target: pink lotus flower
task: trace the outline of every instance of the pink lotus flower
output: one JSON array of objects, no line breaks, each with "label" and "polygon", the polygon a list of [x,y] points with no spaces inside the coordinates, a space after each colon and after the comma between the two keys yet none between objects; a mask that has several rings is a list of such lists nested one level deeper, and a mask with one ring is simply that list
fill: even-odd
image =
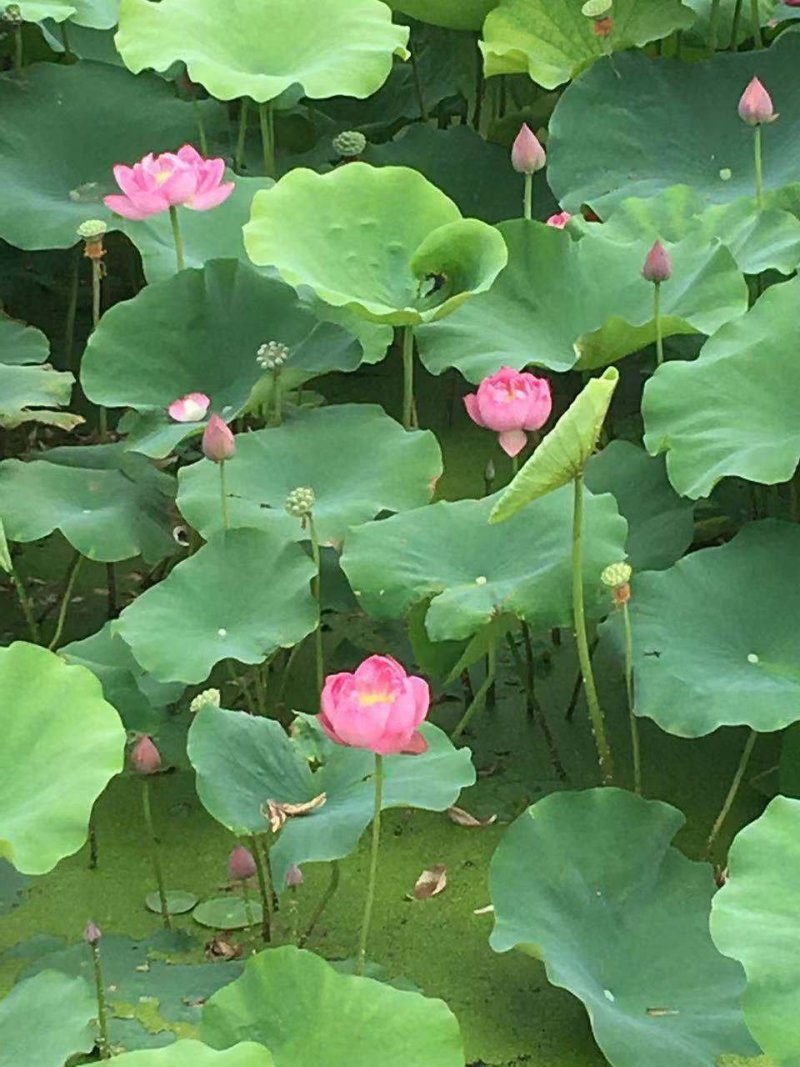
[{"label": "pink lotus flower", "polygon": [[564,229],[572,216],[568,211],[563,211],[552,215],[546,220],[546,225],[559,229]]},{"label": "pink lotus flower", "polygon": [[779,116],[775,113],[771,97],[759,79],[754,77],[743,93],[738,105],[738,113],[744,122],[754,126],[774,122]]},{"label": "pink lotus flower", "polygon": [[476,393],[467,395],[464,400],[468,415],[477,425],[493,430],[499,434],[499,443],[508,456],[515,457],[527,444],[526,432],[540,429],[549,418],[552,408],[552,402],[549,382],[530,373],[517,371],[509,367],[503,367],[496,373],[484,379],[480,384]]},{"label": "pink lotus flower", "polygon": [[402,666],[390,656],[374,655],[363,661],[354,673],[339,673],[327,676],[321,697],[320,725],[334,742],[347,746],[366,749],[380,755],[399,754],[421,754],[427,750],[427,742],[418,729],[428,713],[430,701],[429,687],[422,678],[408,675]]},{"label": "pink lotus flower", "polygon": [[222,463],[233,457],[236,450],[235,439],[233,433],[223,419],[214,413],[209,420],[203,433],[201,446],[205,457],[216,463]]},{"label": "pink lotus flower", "polygon": [[672,268],[671,258],[661,241],[657,240],[649,251],[642,269],[642,276],[648,281],[658,284],[668,280],[671,276]]},{"label": "pink lotus flower", "polygon": [[167,409],[171,418],[178,422],[197,422],[204,418],[210,404],[210,398],[203,393],[192,392],[172,402]]},{"label": "pink lotus flower", "polygon": [[225,166],[222,158],[204,159],[191,145],[185,145],[176,153],[165,153],[155,156],[150,153],[132,167],[120,164],[113,168],[114,176],[124,195],[113,194],[105,197],[103,202],[115,213],[132,220],[142,220],[180,205],[199,211],[209,210],[228,198],[235,187],[233,182],[222,182]]},{"label": "pink lotus flower", "polygon": [[536,136],[524,122],[512,146],[511,157],[512,166],[517,172],[531,175],[545,166],[546,160],[545,150]]}]

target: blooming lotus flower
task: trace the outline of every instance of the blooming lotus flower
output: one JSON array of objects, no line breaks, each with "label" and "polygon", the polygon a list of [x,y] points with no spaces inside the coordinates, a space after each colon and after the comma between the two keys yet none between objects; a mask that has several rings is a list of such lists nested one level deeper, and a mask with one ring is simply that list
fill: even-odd
[{"label": "blooming lotus flower", "polygon": [[235,453],[236,448],[234,435],[223,419],[214,413],[208,421],[202,437],[202,451],[206,457],[216,463],[221,463],[231,458]]},{"label": "blooming lotus flower", "polygon": [[672,263],[671,258],[660,240],[657,240],[649,251],[642,269],[642,275],[648,281],[659,284],[669,279],[672,271]]},{"label": "blooming lotus flower", "polygon": [[151,737],[144,735],[136,743],[130,753],[130,759],[131,767],[138,773],[147,775],[155,773],[161,766],[161,759],[160,754]]},{"label": "blooming lotus flower", "polygon": [[572,216],[568,211],[563,211],[552,215],[546,220],[546,225],[559,229],[564,229]]},{"label": "blooming lotus flower", "polygon": [[204,418],[210,404],[210,398],[203,393],[192,392],[172,402],[167,409],[171,418],[178,422],[197,422]]},{"label": "blooming lotus flower", "polygon": [[738,105],[738,113],[744,122],[754,126],[774,122],[779,116],[775,113],[771,97],[759,79],[754,77],[743,93]]},{"label": "blooming lotus flower", "polygon": [[204,159],[191,145],[185,145],[176,153],[163,153],[157,156],[150,153],[132,167],[120,164],[113,168],[114,176],[124,195],[114,194],[104,197],[104,203],[115,213],[132,220],[142,220],[179,205],[202,211],[215,207],[229,197],[234,187],[234,182],[222,182],[225,166],[222,158]]},{"label": "blooming lotus flower", "polygon": [[405,753],[420,754],[427,750],[427,742],[418,729],[429,711],[430,693],[428,685],[422,678],[408,675],[402,666],[390,656],[374,655],[365,660],[353,673],[345,672],[329,675],[326,679],[321,698],[320,724],[328,736],[336,743],[351,747],[366,749],[380,755]]},{"label": "blooming lotus flower", "polygon": [[493,430],[499,434],[499,443],[508,456],[515,457],[527,444],[527,432],[541,428],[549,417],[552,409],[552,402],[549,382],[530,373],[517,371],[509,367],[503,367],[496,373],[484,379],[480,384],[476,393],[467,395],[464,401],[469,416],[477,425]]},{"label": "blooming lotus flower", "polygon": [[228,868],[229,876],[231,881],[244,881],[254,876],[257,872],[255,860],[251,852],[245,846],[238,845],[231,851],[228,862]]},{"label": "blooming lotus flower", "polygon": [[511,159],[513,169],[520,173],[531,175],[545,166],[546,160],[546,153],[539,140],[527,124],[524,122],[512,146]]}]

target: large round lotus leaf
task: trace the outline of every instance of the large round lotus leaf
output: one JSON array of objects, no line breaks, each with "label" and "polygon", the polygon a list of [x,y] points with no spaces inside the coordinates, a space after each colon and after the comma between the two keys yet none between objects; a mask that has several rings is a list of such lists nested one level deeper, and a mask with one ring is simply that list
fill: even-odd
[{"label": "large round lotus leaf", "polygon": [[602,38],[594,33],[593,20],[582,15],[580,0],[502,0],[486,19],[481,43],[486,76],[523,73],[545,88],[552,89],[566,82],[610,50],[627,49],[669,36],[672,32],[692,26],[694,13],[679,0],[615,0],[612,11],[614,26],[612,35]]},{"label": "large round lotus leaf", "polygon": [[776,731],[800,719],[800,613],[797,609],[797,590],[800,584],[800,526],[768,520],[748,525],[728,544],[690,554],[667,571],[635,577],[631,603],[637,714],[654,719],[666,732],[686,737],[704,736],[724,725],[748,725],[760,732]]},{"label": "large round lotus leaf", "polygon": [[615,440],[591,457],[587,465],[585,479],[587,488],[594,494],[611,493],[616,499],[620,512],[628,522],[627,557],[634,570],[660,570],[670,566],[681,557],[692,542],[694,530],[693,505],[675,493],[668,481],[663,459],[654,459],[638,446],[623,440]]},{"label": "large round lotus leaf", "polygon": [[94,1048],[95,1042],[92,1021],[97,1012],[96,996],[88,983],[81,978],[70,978],[52,971],[46,971],[17,985],[0,1002],[0,1032],[2,1036],[2,1062],[9,1066],[62,1067],[67,1059],[79,1053],[88,1053]]},{"label": "large round lotus leaf", "polygon": [[[655,342],[653,286],[641,276],[642,267],[653,238],[621,239],[606,235],[605,226],[592,225],[581,239],[574,242],[566,232],[545,225],[517,220],[498,225],[508,247],[509,263],[489,291],[476,297],[446,320],[421,327],[416,333],[422,362],[436,375],[453,366],[474,383],[506,364],[519,368],[532,364],[563,372],[577,363],[582,370],[605,366]],[[716,241],[694,233],[668,248],[673,261],[673,277],[662,285],[662,334],[710,333],[747,310],[747,286],[730,252]]]},{"label": "large round lotus leaf", "polygon": [[676,60],[652,59],[640,52],[628,52],[599,62],[565,91],[553,114],[550,129],[548,178],[554,193],[566,209],[574,211],[587,202],[604,218],[615,204],[630,196],[651,196],[672,185],[689,184],[709,202],[724,203],[754,195],[753,131],[738,116],[736,104],[748,83],[756,74],[773,94],[780,120],[764,129],[764,176],[766,189],[777,189],[797,180],[797,145],[800,134],[800,80],[793,76],[800,63],[800,36],[787,32],[768,49],[731,55],[689,64]]},{"label": "large round lotus leaf", "polygon": [[491,889],[496,921],[490,944],[498,953],[517,948],[544,961],[549,982],[570,991],[585,1004],[597,1043],[613,1067],[714,1067],[723,1053],[755,1054],[756,1049],[746,1029],[738,1002],[746,985],[741,966],[716,952],[707,924],[715,885],[707,865],[690,861],[669,843],[685,820],[679,811],[661,802],[645,800],[623,790],[606,788],[551,795],[531,807],[512,824],[494,855],[491,866]]},{"label": "large round lotus leaf", "polygon": [[[572,624],[571,569],[572,489],[567,486],[541,499],[504,525],[490,525],[488,519],[501,494],[478,500],[439,503],[350,530],[341,564],[364,610],[381,619],[401,619],[415,604],[433,597],[426,619],[427,634],[434,641],[467,639],[482,630],[494,615],[510,611],[539,629]],[[606,565],[624,558],[627,527],[610,495],[596,497],[586,494],[584,580],[589,608],[602,598],[600,574]]]},{"label": "large round lotus leaf", "polygon": [[71,21],[80,26],[98,29],[109,29],[117,24],[119,0],[16,0],[21,16],[26,21],[39,22],[45,19],[52,19],[57,22]]},{"label": "large round lotus leaf", "polygon": [[35,328],[8,318],[0,318],[0,363],[7,365],[41,364],[47,360],[49,353],[49,343],[45,334]]},{"label": "large round lotus leaf", "polygon": [[239,0],[232,12],[229,0],[164,0],[156,6],[147,0],[122,0],[116,44],[127,66],[136,73],[148,68],[164,71],[177,61],[185,62],[189,76],[222,101],[245,96],[261,102],[272,100],[293,85],[302,85],[304,96],[318,99],[341,95],[366,98],[382,86],[391,71],[394,55],[407,56],[408,28],[392,24],[390,10],[378,0],[296,0],[288,6],[283,0]]},{"label": "large round lotus leaf", "polygon": [[279,647],[291,647],[313,630],[317,623],[317,606],[310,593],[309,582],[316,568],[299,546],[287,542],[277,531],[238,529],[217,532],[199,551],[176,566],[165,580],[150,588],[122,612],[112,629],[123,638],[142,667],[162,682],[203,683],[217,662],[230,658],[246,663],[259,663]]},{"label": "large round lotus leaf", "polygon": [[[370,752],[334,744],[319,734],[318,745],[322,765],[313,775],[303,755],[276,721],[236,711],[205,708],[198,713],[189,731],[188,754],[196,772],[199,798],[212,816],[235,833],[244,834],[267,830],[262,808],[268,798],[281,803],[305,803],[325,792],[327,801],[309,815],[289,819],[270,852],[275,884],[282,885],[289,865],[345,858],[355,847],[374,814],[373,757]],[[383,808],[411,807],[441,812],[456,802],[461,790],[474,783],[475,774],[468,748],[456,750],[444,733],[429,723],[421,727],[430,747],[420,757],[396,756],[386,757]]]},{"label": "large round lotus leaf", "polygon": [[323,175],[301,168],[291,171],[271,189],[255,195],[251,220],[245,227],[245,246],[251,259],[259,265],[274,265],[290,285],[308,285],[329,304],[348,307],[367,318],[396,325],[411,325],[446,316],[473,294],[488,289],[508,260],[504,240],[494,228],[473,219],[463,219],[454,203],[420,174],[406,167],[372,167],[364,163],[353,163]]},{"label": "large round lotus leaf", "polygon": [[84,421],[82,417],[71,413],[53,410],[54,407],[63,407],[70,403],[74,379],[70,372],[57,372],[49,365],[7,365],[0,361],[0,427],[9,429],[28,422],[36,422],[69,430]]},{"label": "large round lotus leaf", "polygon": [[[148,152],[172,150],[197,139],[197,120],[192,104],[176,99],[171,86],[153,74],[134,79],[127,71],[106,64],[84,61],[74,64],[38,63],[27,69],[25,82],[6,78],[0,85],[0,177],[4,198],[0,236],[23,249],[67,248],[77,242],[76,228],[87,219],[102,218],[113,230],[123,221],[104,206],[102,196],[117,191],[111,167],[120,162],[132,164]],[[208,123],[212,115],[218,115],[219,104],[205,102],[200,105]]]},{"label": "large round lotus leaf", "polygon": [[192,1040],[180,1040],[163,1048],[142,1050],[123,1054],[114,1058],[121,1067],[182,1067],[274,1067],[274,1061],[269,1051],[261,1045],[251,1042],[242,1042],[222,1051],[217,1051],[198,1041]]},{"label": "large round lotus leaf", "polygon": [[0,853],[25,874],[42,874],[52,869],[60,859],[77,851],[86,839],[88,822],[94,802],[113,776],[122,770],[126,733],[114,708],[104,700],[99,681],[84,667],[68,665],[48,650],[20,641],[0,650],[0,726],[4,743],[0,749]]},{"label": "large round lotus leaf", "polygon": [[[309,487],[315,491],[314,519],[320,541],[340,544],[350,527],[374,518],[381,512],[400,512],[426,504],[442,471],[441,453],[435,436],[428,431],[409,433],[376,405],[339,405],[300,413],[282,425],[239,436],[235,461],[227,467],[231,525],[280,530],[287,539],[308,539],[298,519],[289,516],[283,508],[288,494],[298,487]],[[211,461],[203,460],[181,470],[178,505],[186,520],[205,537],[221,526],[219,470]]]},{"label": "large round lotus leaf", "polygon": [[644,442],[650,454],[666,451],[669,479],[678,492],[694,499],[708,495],[719,480],[727,476],[738,476],[769,485],[791,479],[800,459],[800,429],[794,399],[800,389],[800,361],[795,357],[800,345],[800,319],[796,313],[800,296],[800,279],[770,287],[747,314],[721,328],[702,348],[697,361],[671,361],[661,367],[645,387],[643,409],[646,430]]},{"label": "large round lotus leaf", "polygon": [[289,946],[263,951],[248,961],[243,976],[213,996],[203,1010],[202,1038],[215,1047],[227,1047],[245,1038],[255,1039],[271,1049],[277,1067],[401,1067],[463,1067],[464,1051],[458,1023],[444,1002],[396,989],[385,983],[341,973],[315,954]]},{"label": "large round lotus leaf", "polygon": [[784,1067],[798,1067],[800,1060],[800,904],[796,890],[800,873],[800,801],[780,796],[774,799],[761,817],[738,833],[728,855],[729,879],[714,900],[711,919],[711,934],[719,950],[743,965],[748,981],[743,1000],[743,1010],[749,1028],[766,1053]]},{"label": "large round lotus leaf", "polygon": [[481,29],[487,14],[498,4],[499,0],[388,0],[392,9],[419,20],[452,29],[477,31]]},{"label": "large round lotus leaf", "polygon": [[141,554],[149,562],[157,562],[174,551],[172,510],[174,491],[174,480],[158,470],[143,457],[127,453],[117,444],[58,448],[37,455],[41,457],[29,462],[11,459],[0,462],[0,513],[8,540],[23,542],[35,541],[57,530],[85,557],[107,562],[125,560]]}]

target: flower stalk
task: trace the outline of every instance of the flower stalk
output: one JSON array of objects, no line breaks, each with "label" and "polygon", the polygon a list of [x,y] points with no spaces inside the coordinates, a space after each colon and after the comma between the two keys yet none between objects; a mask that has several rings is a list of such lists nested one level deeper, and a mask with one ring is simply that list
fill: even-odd
[{"label": "flower stalk", "polygon": [[384,773],[383,756],[376,753],[374,777],[375,801],[367,892],[360,936],[355,972],[359,976],[363,976],[365,967],[368,940],[373,910],[378,866],[380,839]]}]

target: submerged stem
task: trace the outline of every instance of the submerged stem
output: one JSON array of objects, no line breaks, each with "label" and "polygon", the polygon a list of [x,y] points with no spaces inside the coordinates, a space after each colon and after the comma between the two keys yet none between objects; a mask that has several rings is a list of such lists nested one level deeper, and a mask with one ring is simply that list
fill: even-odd
[{"label": "submerged stem", "polygon": [[380,838],[383,785],[383,757],[376,753],[375,758],[374,784],[375,790],[375,803],[373,823],[369,873],[366,899],[355,971],[356,975],[363,976],[366,960],[367,945],[373,909],[378,865]]},{"label": "submerged stem", "polygon": [[150,780],[148,775],[144,775],[142,779],[143,787],[143,809],[145,822],[151,843],[152,860],[157,883],[162,918],[165,929],[171,930],[172,926],[159,852],[158,841],[153,824],[150,800]]},{"label": "submerged stem", "polygon": [[756,731],[751,729],[731,785],[720,812],[713,826],[705,845],[704,856],[707,860],[711,857],[714,846],[737,795],[739,789],[754,748],[758,735]]}]

